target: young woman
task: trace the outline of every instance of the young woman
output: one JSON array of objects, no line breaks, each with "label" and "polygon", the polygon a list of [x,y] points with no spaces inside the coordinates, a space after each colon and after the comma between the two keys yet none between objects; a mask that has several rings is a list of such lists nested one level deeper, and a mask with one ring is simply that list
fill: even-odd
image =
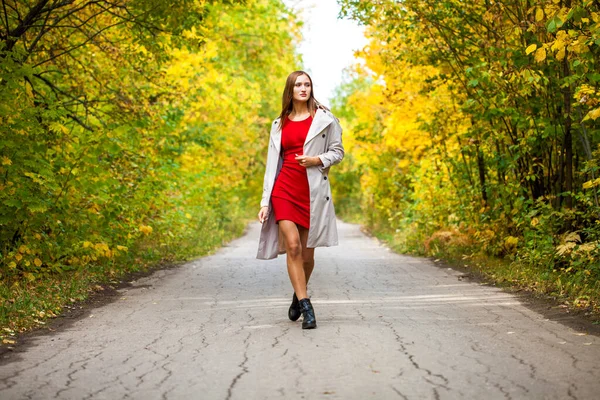
[{"label": "young woman", "polygon": [[317,328],[313,307],[307,294],[307,284],[314,267],[314,247],[338,245],[336,219],[328,177],[329,167],[340,162],[344,155],[341,135],[342,131],[337,119],[315,100],[311,78],[305,71],[295,71],[288,76],[283,94],[281,115],[273,122],[271,128],[262,198],[258,218],[262,225],[257,258],[262,259],[276,258],[278,254],[287,253],[287,268],[294,293],[288,316],[293,322],[303,315],[302,329]]}]

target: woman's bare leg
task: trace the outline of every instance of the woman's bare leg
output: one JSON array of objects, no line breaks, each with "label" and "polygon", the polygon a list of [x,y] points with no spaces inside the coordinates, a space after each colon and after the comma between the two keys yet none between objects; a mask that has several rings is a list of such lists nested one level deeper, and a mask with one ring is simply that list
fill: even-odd
[{"label": "woman's bare leg", "polygon": [[307,248],[308,230],[302,227],[298,227],[299,231],[302,248],[303,267],[306,281],[307,285],[314,268],[314,248]]},{"label": "woman's bare leg", "polygon": [[287,220],[279,220],[279,228],[285,240],[287,257],[287,266],[289,277],[297,297],[300,300],[308,297],[306,289],[306,278],[303,265],[303,258],[302,245],[299,230],[297,226],[294,222]]}]

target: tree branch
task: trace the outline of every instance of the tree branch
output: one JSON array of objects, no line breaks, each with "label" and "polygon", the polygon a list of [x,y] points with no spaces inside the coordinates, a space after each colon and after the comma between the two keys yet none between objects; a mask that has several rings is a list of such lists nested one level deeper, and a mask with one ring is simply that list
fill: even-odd
[{"label": "tree branch", "polygon": [[94,39],[94,38],[100,34],[104,31],[113,27],[124,23],[126,21],[119,21],[119,22],[107,26],[103,28],[96,32],[91,36],[83,42],[71,48],[51,57],[36,64],[32,66],[34,68],[53,60],[78,48],[83,46]]},{"label": "tree branch", "polygon": [[32,8],[29,11],[23,20],[19,24],[16,28],[11,31],[7,31],[6,47],[5,50],[7,52],[0,57],[4,58],[7,53],[10,52],[20,37],[28,30],[30,25],[40,16],[44,7],[45,7],[49,0],[39,0],[37,4]]}]

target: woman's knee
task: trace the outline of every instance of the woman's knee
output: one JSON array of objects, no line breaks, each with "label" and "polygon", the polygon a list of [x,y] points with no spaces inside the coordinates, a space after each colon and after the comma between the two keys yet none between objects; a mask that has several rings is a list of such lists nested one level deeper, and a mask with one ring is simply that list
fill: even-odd
[{"label": "woman's knee", "polygon": [[288,255],[292,257],[297,258],[302,256],[302,247],[300,242],[299,240],[297,241],[291,241],[287,243],[287,248],[286,248]]}]

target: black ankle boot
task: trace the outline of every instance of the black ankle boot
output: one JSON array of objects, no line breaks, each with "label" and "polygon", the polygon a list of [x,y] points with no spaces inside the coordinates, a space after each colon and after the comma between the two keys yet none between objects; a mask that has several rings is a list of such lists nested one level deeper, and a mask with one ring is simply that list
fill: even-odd
[{"label": "black ankle boot", "polygon": [[295,321],[298,320],[301,315],[301,313],[299,305],[299,301],[295,293],[293,295],[293,299],[288,311],[288,316],[291,321]]},{"label": "black ankle boot", "polygon": [[316,320],[313,308],[309,298],[305,298],[299,301],[299,306],[303,316],[302,329],[312,329],[317,327]]}]

